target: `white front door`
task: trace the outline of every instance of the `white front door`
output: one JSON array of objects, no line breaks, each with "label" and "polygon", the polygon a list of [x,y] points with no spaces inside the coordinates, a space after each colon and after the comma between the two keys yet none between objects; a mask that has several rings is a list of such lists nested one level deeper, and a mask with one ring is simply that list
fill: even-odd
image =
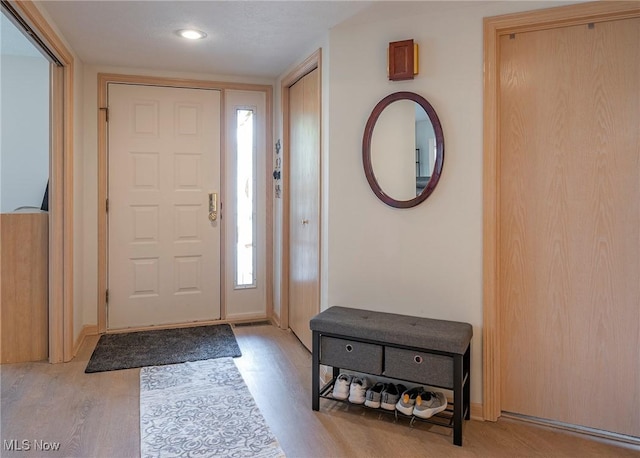
[{"label": "white front door", "polygon": [[116,329],[213,320],[220,318],[220,220],[209,220],[210,201],[219,198],[220,184],[220,91],[117,84],[110,84],[108,90],[109,109],[108,138],[109,179],[108,188],[109,261],[108,272],[108,329]]}]

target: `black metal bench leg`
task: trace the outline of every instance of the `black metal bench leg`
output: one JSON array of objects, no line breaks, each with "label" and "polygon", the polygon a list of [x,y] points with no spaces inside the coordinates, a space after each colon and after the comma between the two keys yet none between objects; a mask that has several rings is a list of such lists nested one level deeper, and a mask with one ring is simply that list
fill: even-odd
[{"label": "black metal bench leg", "polygon": [[470,412],[470,388],[471,384],[470,379],[470,357],[471,347],[470,344],[464,356],[464,360],[463,379],[466,375],[467,379],[464,388],[464,411],[466,411],[465,420],[470,420],[471,417]]},{"label": "black metal bench leg", "polygon": [[464,364],[463,361],[463,355],[454,355],[454,398],[453,439],[453,443],[458,446],[462,446],[462,432],[463,412],[465,400],[464,399],[463,376],[464,378],[463,369]]},{"label": "black metal bench leg", "polygon": [[319,410],[319,403],[320,387],[319,372],[320,364],[319,360],[320,356],[319,351],[319,347],[320,337],[318,332],[314,331],[312,334],[312,410],[317,411]]}]

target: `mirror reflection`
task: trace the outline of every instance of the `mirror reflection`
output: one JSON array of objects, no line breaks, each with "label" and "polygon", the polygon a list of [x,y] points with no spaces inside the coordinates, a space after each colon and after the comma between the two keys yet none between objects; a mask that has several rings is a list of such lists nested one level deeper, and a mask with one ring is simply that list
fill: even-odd
[{"label": "mirror reflection", "polygon": [[371,163],[376,180],[387,195],[396,200],[403,201],[413,199],[421,194],[427,185],[433,173],[436,160],[436,137],[434,128],[425,109],[419,104],[412,100],[402,99],[389,104],[380,114],[373,130],[371,142]]},{"label": "mirror reflection", "polygon": [[365,126],[362,153],[363,165],[366,178],[374,194],[384,203],[394,208],[409,208],[417,206],[429,197],[437,186],[442,170],[444,158],[444,138],[441,124],[435,110],[425,98],[413,92],[401,91],[390,94],[379,101],[373,109]]}]

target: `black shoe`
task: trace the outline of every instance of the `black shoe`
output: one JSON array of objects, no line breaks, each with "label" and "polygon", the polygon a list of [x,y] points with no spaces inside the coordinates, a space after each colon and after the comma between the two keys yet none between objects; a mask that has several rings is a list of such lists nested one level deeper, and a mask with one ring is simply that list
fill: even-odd
[{"label": "black shoe", "polygon": [[386,410],[393,411],[396,409],[396,405],[400,398],[401,393],[406,392],[406,387],[401,384],[397,385],[390,383],[381,391],[381,403],[380,407]]}]

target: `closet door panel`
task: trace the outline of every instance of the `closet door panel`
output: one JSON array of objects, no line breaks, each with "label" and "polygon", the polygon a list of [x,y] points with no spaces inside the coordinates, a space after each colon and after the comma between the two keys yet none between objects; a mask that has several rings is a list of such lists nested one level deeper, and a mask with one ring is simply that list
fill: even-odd
[{"label": "closet door panel", "polygon": [[506,411],[640,437],[640,232],[640,18],[522,33],[502,37],[500,43],[500,242],[499,272],[501,329],[501,406]]}]

